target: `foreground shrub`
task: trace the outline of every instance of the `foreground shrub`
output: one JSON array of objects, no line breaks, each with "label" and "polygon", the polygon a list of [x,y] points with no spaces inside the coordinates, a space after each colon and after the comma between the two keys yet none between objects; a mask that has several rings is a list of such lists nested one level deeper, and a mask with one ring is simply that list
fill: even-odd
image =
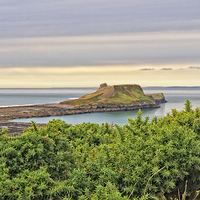
[{"label": "foreground shrub", "polygon": [[123,126],[115,125],[115,126],[104,123],[100,125],[93,123],[85,123],[74,126],[67,124],[60,120],[53,120],[48,123],[45,128],[38,128],[34,122],[31,127],[26,130],[24,134],[14,137],[7,137],[3,131],[0,137],[1,141],[0,146],[0,199],[92,199],[141,199],[179,199],[180,194],[184,193],[187,199],[195,199],[196,193],[200,188],[200,113],[199,109],[192,110],[191,102],[186,101],[185,110],[181,111],[174,110],[169,114],[162,118],[153,117],[150,121],[149,117],[143,118],[140,110],[136,119],[128,119],[128,123]]}]

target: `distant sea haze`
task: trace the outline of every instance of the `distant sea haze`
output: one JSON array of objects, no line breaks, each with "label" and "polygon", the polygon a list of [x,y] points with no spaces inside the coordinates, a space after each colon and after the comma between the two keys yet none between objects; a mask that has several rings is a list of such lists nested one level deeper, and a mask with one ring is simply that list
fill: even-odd
[{"label": "distant sea haze", "polygon": [[93,92],[98,88],[12,88],[6,89],[0,88],[0,107],[5,106],[29,105],[41,104],[54,103],[58,103],[62,101],[78,98],[83,95],[89,93]]},{"label": "distant sea haze", "polygon": [[[54,88],[48,89],[42,88],[44,89],[0,89],[0,106],[5,106],[24,105],[35,104],[56,103],[74,98],[78,98],[86,94],[93,92],[97,90],[97,88]],[[143,88],[144,94],[149,94],[161,92],[164,93],[167,103],[160,104],[161,108],[146,109],[142,110],[144,117],[148,115],[151,117],[155,116],[162,117],[168,113],[175,108],[179,110],[183,109],[186,99],[188,99],[192,102],[193,108],[200,107],[200,87],[167,87],[169,88],[161,87],[148,87]],[[17,119],[13,121],[22,122],[30,122],[32,119],[38,123],[48,123],[49,120],[56,119],[61,119],[65,121],[70,124],[79,124],[85,122],[92,122],[101,124],[105,122],[123,124],[127,123],[128,117],[135,118],[137,114],[137,110],[133,111],[125,111],[97,113],[92,113],[76,115],[70,115],[64,116],[35,118],[25,119]]]}]

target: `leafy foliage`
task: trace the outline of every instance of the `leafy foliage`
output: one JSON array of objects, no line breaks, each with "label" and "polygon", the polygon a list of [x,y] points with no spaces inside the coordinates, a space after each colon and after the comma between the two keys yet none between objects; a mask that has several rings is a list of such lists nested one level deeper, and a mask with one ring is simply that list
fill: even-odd
[{"label": "leafy foliage", "polygon": [[[188,99],[185,105],[185,110],[179,112],[175,109],[162,118],[153,117],[150,121],[149,117],[143,118],[141,110],[135,119],[128,119],[128,124],[121,126],[115,123],[115,126],[104,123],[100,125],[93,123],[85,123],[74,126],[67,124],[60,120],[53,120],[48,123],[45,128],[38,128],[34,122],[32,122],[32,127],[28,128],[23,134],[15,137],[7,137],[5,131],[0,134],[0,199],[86,199],[91,200],[100,199],[117,199],[121,200],[130,199],[151,199],[155,198],[160,199],[165,198],[170,199],[172,196],[178,198],[178,192],[184,193],[186,179],[188,183],[187,189],[188,199],[193,199],[195,195],[196,191],[200,189],[200,113],[198,108],[192,111],[191,104]],[[148,195],[143,196],[144,192]]]}]

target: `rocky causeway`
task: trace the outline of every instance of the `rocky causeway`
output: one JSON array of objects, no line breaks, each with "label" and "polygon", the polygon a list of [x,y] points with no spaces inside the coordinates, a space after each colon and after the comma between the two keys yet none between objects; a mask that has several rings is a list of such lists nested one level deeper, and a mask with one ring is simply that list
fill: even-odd
[{"label": "rocky causeway", "polygon": [[120,111],[133,110],[145,108],[157,108],[161,107],[157,104],[139,105],[121,105],[101,106],[79,107],[56,104],[46,104],[44,105],[20,106],[4,107],[0,107],[0,131],[1,131],[6,128],[8,128],[8,135],[15,135],[23,132],[23,130],[31,125],[30,123],[26,123],[7,121],[9,120],[23,118],[41,117],[70,115],[79,114],[90,113],[99,112]]}]

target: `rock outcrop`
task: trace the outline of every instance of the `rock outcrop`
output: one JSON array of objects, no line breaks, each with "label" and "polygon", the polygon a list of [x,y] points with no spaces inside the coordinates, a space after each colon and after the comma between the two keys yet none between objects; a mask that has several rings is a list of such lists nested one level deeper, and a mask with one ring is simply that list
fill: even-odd
[{"label": "rock outcrop", "polygon": [[100,84],[100,85],[99,89],[103,89],[103,88],[107,87],[107,83],[104,83]]}]

